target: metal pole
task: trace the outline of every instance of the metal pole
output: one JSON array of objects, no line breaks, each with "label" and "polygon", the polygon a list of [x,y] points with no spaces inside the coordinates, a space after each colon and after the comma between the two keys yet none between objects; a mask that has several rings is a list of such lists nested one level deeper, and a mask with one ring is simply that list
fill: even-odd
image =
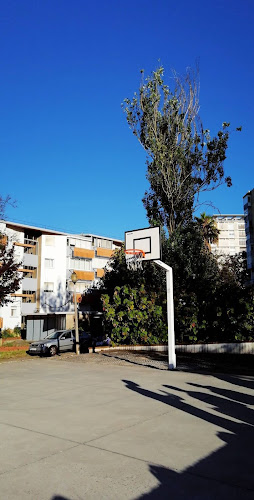
[{"label": "metal pole", "polygon": [[156,259],[155,263],[161,267],[166,270],[166,278],[167,300],[167,308],[168,330],[168,369],[173,371],[176,367],[175,343],[174,320],[174,313],[173,290],[173,273],[172,268],[161,261]]},{"label": "metal pole", "polygon": [[174,370],[176,367],[175,341],[174,322],[174,314],[173,291],[173,275],[172,268],[166,272],[167,292],[167,306],[168,328],[168,370]]},{"label": "metal pole", "polygon": [[75,320],[75,330],[76,348],[76,354],[79,355],[80,353],[79,339],[78,322],[77,306],[76,291],[76,283],[74,283],[74,302]]}]

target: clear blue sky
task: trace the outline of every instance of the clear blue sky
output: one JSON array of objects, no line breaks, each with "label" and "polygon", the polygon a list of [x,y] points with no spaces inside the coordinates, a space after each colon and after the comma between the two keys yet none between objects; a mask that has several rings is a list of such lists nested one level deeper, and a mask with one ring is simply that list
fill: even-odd
[{"label": "clear blue sky", "polygon": [[205,126],[215,133],[224,121],[230,121],[233,127],[242,125],[243,133],[231,135],[227,159],[225,163],[226,173],[232,176],[233,188],[221,188],[209,197],[222,213],[243,213],[242,196],[254,186],[253,173],[253,145],[254,19],[254,0],[183,0],[178,2],[170,0],[87,1],[83,0],[10,0],[1,2],[0,38],[1,66],[0,95],[0,147],[1,177],[0,192],[3,196],[9,194],[17,201],[17,208],[8,208],[6,216],[23,222],[78,232],[89,232],[123,238],[125,230],[148,226],[141,199],[147,187],[145,153],[129,129],[121,108],[121,102],[138,88],[141,68],[148,74],[158,66],[158,59],[164,65],[168,78],[173,67],[181,74],[199,58],[201,87],[200,98],[200,114]]}]

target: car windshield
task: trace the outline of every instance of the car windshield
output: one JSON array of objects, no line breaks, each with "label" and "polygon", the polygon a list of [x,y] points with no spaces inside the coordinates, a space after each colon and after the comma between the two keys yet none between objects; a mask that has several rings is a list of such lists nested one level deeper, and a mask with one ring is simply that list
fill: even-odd
[{"label": "car windshield", "polygon": [[57,331],[55,332],[54,332],[47,336],[46,339],[57,339],[59,338],[62,333],[63,335],[63,331]]}]

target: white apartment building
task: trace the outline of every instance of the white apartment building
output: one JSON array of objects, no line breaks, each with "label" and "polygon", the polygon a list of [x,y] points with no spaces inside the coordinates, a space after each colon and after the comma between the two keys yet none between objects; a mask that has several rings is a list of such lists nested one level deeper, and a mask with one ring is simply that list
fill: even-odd
[{"label": "white apartment building", "polygon": [[211,245],[211,249],[213,253],[220,256],[227,255],[234,255],[241,252],[246,251],[246,235],[245,230],[244,215],[240,214],[241,215],[213,215],[217,227],[219,231],[218,242]]},{"label": "white apartment building", "polygon": [[0,321],[2,328],[13,328],[17,326],[26,328],[26,336],[28,340],[43,338],[56,329],[74,328],[74,303],[73,296],[74,286],[70,278],[73,271],[77,274],[78,280],[76,288],[78,302],[82,293],[100,280],[104,273],[104,269],[115,249],[121,246],[123,241],[91,234],[82,234],[78,235],[60,232],[32,226],[23,225],[9,221],[0,220],[0,233],[7,235],[7,245],[15,247],[15,256],[20,265],[19,269],[23,277],[20,288],[17,292],[12,295],[12,302],[0,308]]},{"label": "white apartment building", "polygon": [[253,285],[254,281],[254,223],[253,225],[254,217],[254,188],[245,194],[243,198],[244,210],[245,224],[247,243],[247,267],[250,271],[250,281]]}]

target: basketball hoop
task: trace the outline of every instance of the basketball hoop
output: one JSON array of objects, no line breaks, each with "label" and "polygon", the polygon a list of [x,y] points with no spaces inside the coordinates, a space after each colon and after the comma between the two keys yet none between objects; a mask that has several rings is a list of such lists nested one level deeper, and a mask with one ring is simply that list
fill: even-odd
[{"label": "basketball hoop", "polygon": [[142,269],[142,261],[145,257],[145,253],[143,250],[137,249],[127,249],[126,251],[125,249],[126,259],[126,263],[128,270],[135,271],[139,270],[137,269]]}]

